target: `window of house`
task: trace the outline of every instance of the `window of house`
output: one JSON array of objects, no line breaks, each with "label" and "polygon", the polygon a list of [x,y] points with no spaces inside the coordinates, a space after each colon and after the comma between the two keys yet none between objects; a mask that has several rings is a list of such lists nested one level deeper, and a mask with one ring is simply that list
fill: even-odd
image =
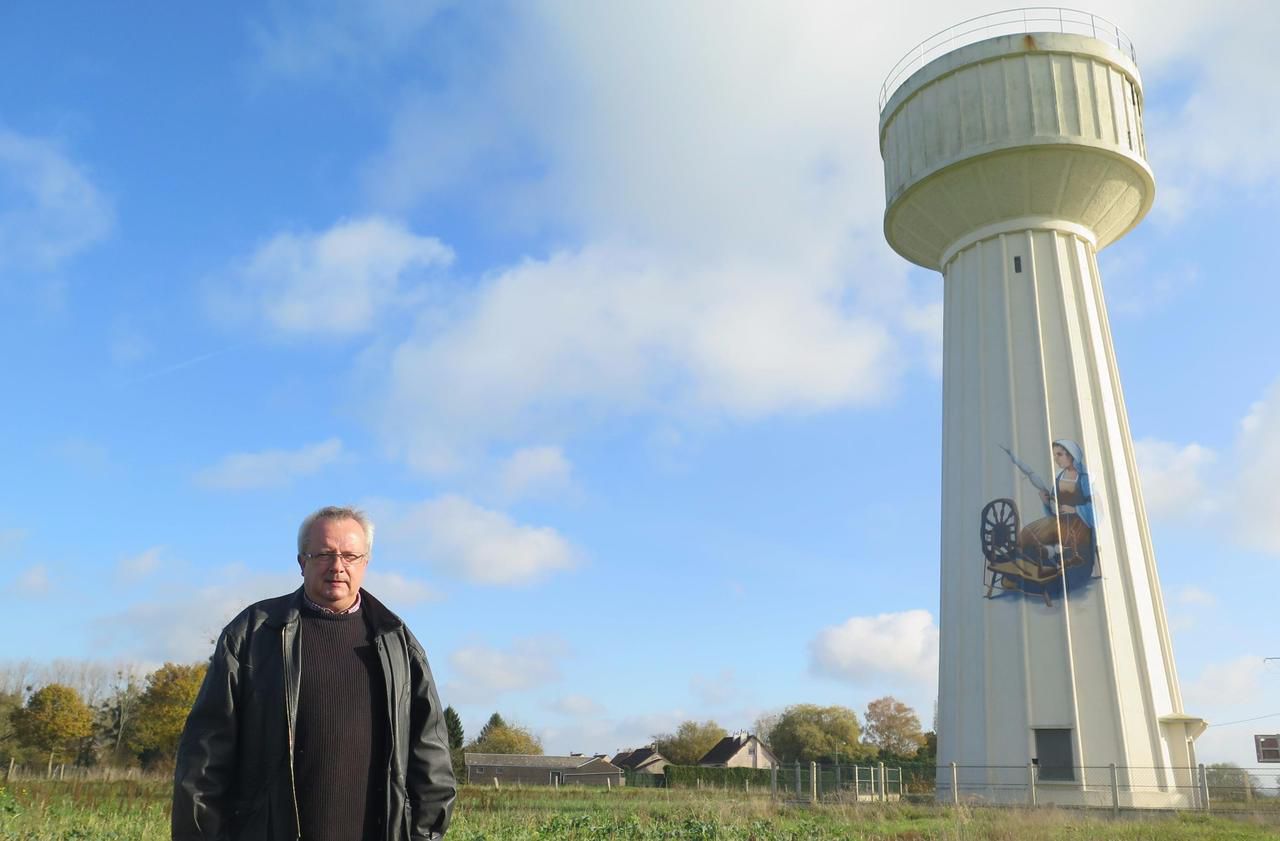
[{"label": "window of house", "polygon": [[1075,779],[1071,737],[1071,730],[1066,728],[1040,728],[1034,730],[1035,738],[1036,761],[1038,768],[1038,778],[1043,781],[1070,781]]}]

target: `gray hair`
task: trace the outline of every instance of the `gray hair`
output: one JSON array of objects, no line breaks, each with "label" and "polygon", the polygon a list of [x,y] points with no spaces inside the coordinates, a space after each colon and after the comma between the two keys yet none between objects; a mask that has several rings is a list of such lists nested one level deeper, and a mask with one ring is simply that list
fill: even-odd
[{"label": "gray hair", "polygon": [[362,527],[366,540],[366,550],[371,556],[373,547],[374,535],[374,525],[371,519],[361,510],[354,507],[326,506],[314,512],[305,518],[299,528],[297,538],[298,553],[303,554],[307,548],[306,542],[312,526],[317,522],[323,520],[342,520],[349,519],[354,520]]}]

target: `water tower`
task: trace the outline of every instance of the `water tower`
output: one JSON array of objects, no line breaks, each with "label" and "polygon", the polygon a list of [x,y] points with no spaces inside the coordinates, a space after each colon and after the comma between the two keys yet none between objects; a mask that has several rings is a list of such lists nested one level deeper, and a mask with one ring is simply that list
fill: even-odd
[{"label": "water tower", "polygon": [[944,275],[944,368],[938,777],[939,797],[950,799],[954,761],[960,794],[1002,799],[1111,806],[1114,789],[1122,806],[1190,806],[1197,798],[1193,741],[1206,724],[1184,712],[1095,254],[1133,229],[1152,205],[1155,187],[1143,137],[1141,83],[1132,44],[1113,25],[1086,13],[1042,8],[985,16],[958,25],[919,45],[892,73],[881,94],[880,139],[886,182],[885,236],[899,255]]}]

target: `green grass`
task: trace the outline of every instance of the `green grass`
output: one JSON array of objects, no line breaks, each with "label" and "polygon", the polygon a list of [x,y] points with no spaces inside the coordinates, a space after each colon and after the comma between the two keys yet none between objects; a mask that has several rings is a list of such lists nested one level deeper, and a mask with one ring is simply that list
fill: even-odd
[{"label": "green grass", "polygon": [[[1105,814],[1053,809],[1023,810],[896,804],[825,805],[815,808],[775,803],[766,797],[691,790],[629,789],[619,790],[511,788],[500,790],[469,786],[461,793],[449,841],[582,841],[598,839],[625,841],[953,841],[976,839],[1004,841],[1246,841],[1280,838],[1280,826],[1270,820],[1187,813],[1177,815],[1157,814],[1114,820]],[[169,838],[167,781],[136,782],[20,782],[0,790],[0,839],[20,841],[164,841]]]}]

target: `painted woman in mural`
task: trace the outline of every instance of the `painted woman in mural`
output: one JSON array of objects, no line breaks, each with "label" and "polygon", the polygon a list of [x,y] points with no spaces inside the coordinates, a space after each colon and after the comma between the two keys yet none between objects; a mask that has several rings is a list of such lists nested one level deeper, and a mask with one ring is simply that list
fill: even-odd
[{"label": "painted woman in mural", "polygon": [[1056,501],[1046,488],[1038,489],[1046,515],[1024,526],[1018,536],[1018,545],[1023,556],[1029,559],[1033,558],[1045,565],[1057,566],[1062,556],[1067,554],[1068,564],[1077,559],[1084,561],[1092,546],[1094,521],[1092,502],[1088,476],[1079,444],[1066,438],[1053,441],[1052,452],[1057,471],[1055,477]]},{"label": "painted woman in mural", "polygon": [[1055,467],[1052,488],[1031,468],[1006,447],[1001,446],[1015,466],[1039,493],[1044,515],[1020,528],[1016,502],[1011,498],[994,499],[981,512],[980,535],[986,563],[987,598],[991,598],[1000,590],[1015,590],[1042,597],[1047,605],[1052,605],[1051,596],[1061,595],[1063,586],[1070,590],[1092,579],[1095,558],[1094,533],[1095,520],[1089,478],[1081,447],[1074,440],[1060,439],[1052,442],[1052,456]]}]

